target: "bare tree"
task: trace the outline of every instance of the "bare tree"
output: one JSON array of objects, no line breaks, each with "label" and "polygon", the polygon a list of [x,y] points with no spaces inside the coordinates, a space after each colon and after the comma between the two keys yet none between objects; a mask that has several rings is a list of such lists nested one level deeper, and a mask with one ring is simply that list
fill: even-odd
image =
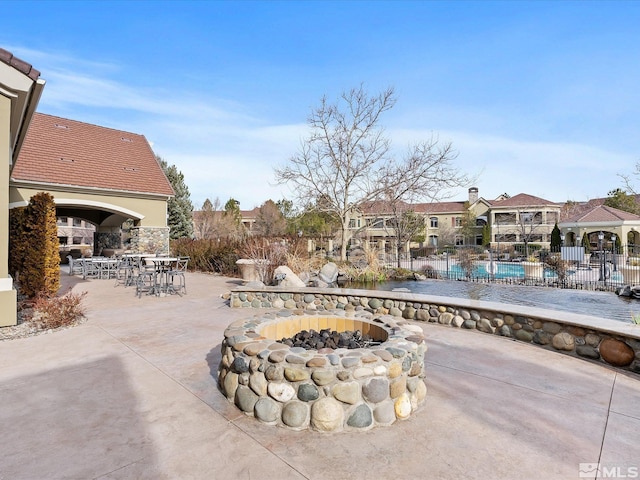
[{"label": "bare tree", "polygon": [[342,94],[337,104],[330,104],[324,96],[319,107],[312,111],[308,120],[312,133],[303,143],[299,152],[290,159],[289,164],[274,171],[277,183],[294,185],[296,194],[301,203],[306,204],[309,198],[323,198],[322,209],[340,219],[341,235],[341,259],[346,260],[347,244],[351,238],[350,223],[352,216],[364,203],[385,198],[389,202],[407,201],[419,197],[437,198],[447,186],[457,185],[461,180],[448,163],[455,157],[450,144],[439,147],[436,139],[413,146],[404,159],[398,160],[390,155],[390,142],[379,125],[381,115],[392,108],[396,101],[393,88],[389,88],[376,96],[369,96],[361,86]]},{"label": "bare tree", "polygon": [[207,198],[203,204],[200,211],[196,211],[193,215],[195,236],[199,239],[210,239],[215,237],[217,232],[216,225],[219,221],[220,200],[216,197],[213,203]]},{"label": "bare tree", "polygon": [[518,217],[514,228],[516,229],[520,239],[524,244],[525,250],[525,256],[529,258],[529,243],[536,241],[542,241],[542,236],[541,229],[543,222],[543,215],[541,211],[524,210],[518,209]]}]

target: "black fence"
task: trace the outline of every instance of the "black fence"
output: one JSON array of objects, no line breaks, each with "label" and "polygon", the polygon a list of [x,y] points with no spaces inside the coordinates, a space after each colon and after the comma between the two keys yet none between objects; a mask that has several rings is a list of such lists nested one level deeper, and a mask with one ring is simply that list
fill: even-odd
[{"label": "black fence", "polygon": [[381,262],[390,267],[398,266],[429,278],[537,286],[611,291],[623,285],[640,285],[640,257],[630,248],[623,246],[612,251],[605,250],[586,252],[580,247],[562,247],[553,251],[531,248],[528,257],[516,249],[498,252],[477,247],[451,247],[440,251],[416,250],[407,255],[384,254],[379,257]]}]

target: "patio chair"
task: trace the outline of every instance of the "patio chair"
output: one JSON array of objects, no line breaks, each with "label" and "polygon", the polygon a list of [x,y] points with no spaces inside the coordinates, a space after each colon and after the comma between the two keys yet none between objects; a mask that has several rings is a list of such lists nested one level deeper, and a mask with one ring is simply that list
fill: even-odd
[{"label": "patio chair", "polygon": [[67,257],[69,265],[69,276],[77,274],[82,275],[84,267],[83,268],[83,263],[82,259],[74,259],[74,257],[70,255],[67,256]]},{"label": "patio chair", "polygon": [[[179,257],[174,267],[168,271],[168,286],[169,290],[176,293],[181,294],[181,292],[187,293],[186,286],[185,271],[186,273],[189,257]],[[176,287],[176,279],[179,281]]]},{"label": "patio chair", "polygon": [[83,270],[83,279],[92,278],[99,278],[101,273],[100,266],[96,263],[93,262],[91,258],[86,258],[82,260]]},{"label": "patio chair", "polygon": [[152,294],[156,293],[157,285],[157,272],[154,265],[149,265],[144,262],[144,259],[141,259],[138,270],[138,272],[135,283],[136,287],[136,294],[140,299],[143,293]]},{"label": "patio chair", "polygon": [[115,274],[116,282],[115,286],[123,284],[125,287],[135,285],[137,280],[137,275],[139,268],[139,263],[140,257],[121,257],[118,261]]}]

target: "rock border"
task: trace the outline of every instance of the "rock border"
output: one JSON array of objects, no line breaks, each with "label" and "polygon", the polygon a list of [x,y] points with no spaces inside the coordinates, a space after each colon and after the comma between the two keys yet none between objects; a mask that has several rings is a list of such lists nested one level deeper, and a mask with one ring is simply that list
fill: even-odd
[{"label": "rock border", "polygon": [[[427,349],[421,327],[389,315],[374,315],[370,312],[362,311],[350,318],[342,311],[315,316],[315,311],[295,316],[291,310],[280,310],[233,322],[225,331],[221,349],[222,357],[218,371],[218,385],[223,394],[242,411],[264,423],[299,430],[309,429],[321,432],[364,431],[380,426],[387,426],[408,417],[419,408],[426,398],[426,386],[424,380],[424,356]],[[299,347],[290,347],[275,340],[280,337],[311,328],[316,329],[329,328],[339,331],[360,329],[364,333],[375,332],[382,343],[371,348],[306,350]]]},{"label": "rock border", "polygon": [[457,298],[372,290],[307,288],[286,290],[277,287],[251,288],[244,286],[230,292],[230,305],[234,308],[273,308],[290,310],[294,312],[341,312],[347,316],[356,315],[363,311],[378,315],[389,315],[393,317],[465,329],[507,337],[554,351],[640,374],[640,326],[607,319],[551,310],[514,305]]}]

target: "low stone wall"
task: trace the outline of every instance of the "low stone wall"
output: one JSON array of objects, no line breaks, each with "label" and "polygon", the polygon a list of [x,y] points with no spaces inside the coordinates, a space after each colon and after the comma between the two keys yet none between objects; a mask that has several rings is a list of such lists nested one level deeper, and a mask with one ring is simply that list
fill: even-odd
[{"label": "low stone wall", "polygon": [[368,290],[306,288],[295,291],[272,287],[257,289],[241,287],[231,292],[230,303],[233,308],[266,308],[290,311],[294,314],[302,315],[306,312],[327,312],[340,311],[347,316],[353,316],[362,311],[410,320],[426,322],[512,338],[522,342],[535,344],[544,348],[581,358],[602,363],[640,374],[640,326],[602,318],[537,308],[448,297],[431,296],[398,292],[391,292]]},{"label": "low stone wall", "polygon": [[[221,347],[222,358],[219,368],[218,384],[225,396],[247,415],[253,416],[262,422],[299,430],[308,428],[323,432],[360,431],[379,426],[389,426],[397,420],[408,418],[423,402],[426,396],[426,387],[423,380],[425,345],[421,327],[388,315],[374,317],[372,313],[362,310],[349,319],[343,312],[296,316],[289,310],[277,311],[234,322],[226,329]],[[291,347],[276,341],[310,328],[316,330],[359,331],[378,340],[380,345],[351,349],[346,348],[309,350],[299,347]]]}]

